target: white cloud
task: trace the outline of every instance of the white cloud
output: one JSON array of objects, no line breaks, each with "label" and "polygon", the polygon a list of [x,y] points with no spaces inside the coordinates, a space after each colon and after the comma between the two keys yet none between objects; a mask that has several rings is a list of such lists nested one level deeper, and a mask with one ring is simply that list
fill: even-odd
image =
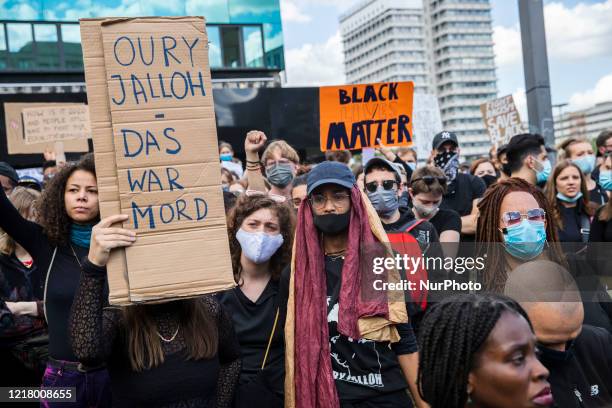
[{"label": "white cloud", "polygon": [[522,57],[521,38],[520,31],[516,29],[499,26],[495,26],[493,34],[494,47],[496,58],[496,63],[498,67],[516,64],[522,62]]},{"label": "white cloud", "polygon": [[[612,10],[612,0],[607,0],[599,3],[591,4],[579,3],[571,8],[561,3],[554,2],[546,4],[544,9],[547,41],[548,55],[550,59],[571,60],[580,60],[612,54]],[[512,27],[495,26],[494,31],[495,50],[498,66],[512,65],[521,63],[521,51],[520,28],[517,24]]]},{"label": "white cloud", "polygon": [[594,88],[581,92],[576,92],[570,97],[569,102],[568,110],[571,111],[583,109],[591,107],[596,104],[599,103],[612,100],[612,73],[611,73],[599,79]]},{"label": "white cloud", "polygon": [[287,22],[298,23],[305,23],[311,21],[311,17],[303,12],[297,4],[292,0],[281,0],[280,4],[281,8],[281,14],[283,23]]},{"label": "white cloud", "polygon": [[304,44],[300,48],[288,49],[285,52],[286,73],[287,79],[287,86],[315,86],[341,84],[345,83],[343,60],[343,53],[340,33],[339,31],[323,43],[314,44],[310,43]]}]

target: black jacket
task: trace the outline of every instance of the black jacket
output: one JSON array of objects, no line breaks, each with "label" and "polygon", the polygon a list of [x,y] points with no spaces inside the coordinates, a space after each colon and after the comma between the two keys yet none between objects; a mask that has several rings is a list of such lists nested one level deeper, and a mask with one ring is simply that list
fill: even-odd
[{"label": "black jacket", "polygon": [[576,339],[570,343],[565,352],[561,352],[540,347],[541,354],[540,359],[550,372],[549,380],[556,406],[560,408],[569,408],[612,407],[612,335],[603,329],[584,324],[582,331]]}]

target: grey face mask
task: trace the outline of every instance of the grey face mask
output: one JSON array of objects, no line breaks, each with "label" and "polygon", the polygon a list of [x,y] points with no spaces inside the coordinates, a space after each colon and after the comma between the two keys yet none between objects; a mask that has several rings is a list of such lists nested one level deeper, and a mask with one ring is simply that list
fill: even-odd
[{"label": "grey face mask", "polygon": [[422,205],[418,204],[413,201],[413,207],[420,217],[425,218],[430,218],[434,216],[438,211],[439,209],[439,205],[427,206]]},{"label": "grey face mask", "polygon": [[373,206],[377,212],[381,217],[386,218],[390,216],[398,209],[399,205],[399,200],[397,196],[397,191],[393,190],[386,190],[380,185],[374,193],[367,192],[367,194]]},{"label": "grey face mask", "polygon": [[266,169],[266,173],[268,182],[273,185],[277,187],[282,188],[286,187],[293,179],[293,175],[292,166],[289,164],[284,164],[278,163]]}]

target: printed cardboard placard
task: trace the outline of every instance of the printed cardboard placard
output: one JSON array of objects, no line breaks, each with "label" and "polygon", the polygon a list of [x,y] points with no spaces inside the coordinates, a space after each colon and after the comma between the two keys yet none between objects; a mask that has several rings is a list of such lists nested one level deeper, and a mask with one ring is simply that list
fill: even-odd
[{"label": "printed cardboard placard", "polygon": [[413,82],[392,82],[367,84],[320,87],[319,92],[320,126],[320,151],[339,150],[349,150],[372,147],[380,147],[376,142],[379,138],[384,146],[411,146],[414,141],[412,130],[413,95],[414,87]]},{"label": "printed cardboard placard", "polygon": [[77,105],[73,106],[57,106],[38,108],[27,108],[22,110],[25,140],[27,144],[46,142],[50,142],[63,141],[77,139],[86,139],[91,137],[91,131],[89,125],[89,118],[88,107],[85,105]]},{"label": "printed cardboard placard", "polygon": [[523,128],[519,113],[514,103],[512,94],[497,99],[489,101],[481,105],[481,111],[483,119],[491,141],[493,145],[497,146],[508,143],[511,137],[515,135],[523,132]]},{"label": "printed cardboard placard", "polygon": [[[234,287],[222,193],[212,90],[208,58],[208,44],[204,19],[200,17],[160,18],[81,20],[88,92],[96,95],[90,101],[96,164],[104,167],[105,194],[100,194],[101,207],[107,211],[103,216],[121,212],[130,216],[124,227],[137,231],[137,242],[125,250],[125,268],[117,261],[113,272],[115,292],[111,284],[111,300],[125,301],[124,295],[127,290],[129,303],[194,296]],[[88,35],[95,36],[97,41],[84,41]],[[85,54],[85,46],[97,48]]]},{"label": "printed cardboard placard", "polygon": [[[80,103],[51,103],[47,102],[25,103],[4,103],[7,150],[9,154],[43,154],[47,148],[53,150],[55,145],[54,141],[42,141],[30,144],[26,143],[23,118],[23,111],[27,109],[36,108],[63,107],[67,107],[84,106]],[[89,149],[87,139],[77,139],[73,140],[66,140],[64,143],[64,151],[67,153],[86,153]]]}]

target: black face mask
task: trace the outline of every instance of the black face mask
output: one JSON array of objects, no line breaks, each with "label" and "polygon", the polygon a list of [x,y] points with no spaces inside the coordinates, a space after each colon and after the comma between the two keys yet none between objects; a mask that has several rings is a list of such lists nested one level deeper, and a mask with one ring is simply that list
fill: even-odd
[{"label": "black face mask", "polygon": [[541,346],[538,347],[540,351],[540,358],[542,361],[553,362],[562,362],[567,361],[573,357],[574,353],[573,349],[573,345],[574,341],[572,339],[566,343],[565,351],[560,351]]},{"label": "black face mask", "polygon": [[487,187],[488,187],[496,182],[498,178],[499,177],[487,174],[481,177],[482,179],[485,183]]},{"label": "black face mask", "polygon": [[348,228],[350,221],[350,216],[351,210],[341,214],[337,214],[313,215],[313,221],[318,230],[325,234],[330,235],[336,235],[344,231]]}]

